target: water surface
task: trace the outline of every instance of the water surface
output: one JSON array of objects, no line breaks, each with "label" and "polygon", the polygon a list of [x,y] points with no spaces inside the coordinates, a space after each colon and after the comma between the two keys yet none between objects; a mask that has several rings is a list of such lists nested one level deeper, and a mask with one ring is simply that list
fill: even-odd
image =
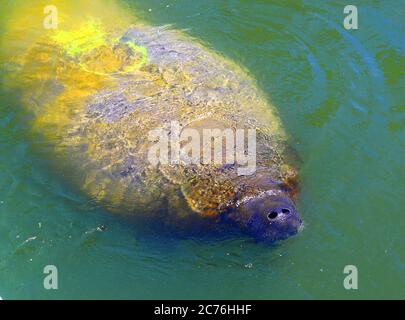
[{"label": "water surface", "polygon": [[[172,1],[126,1],[127,8],[154,25],[172,24],[174,28],[182,29],[248,69],[277,108],[294,146],[302,159],[301,176],[301,196],[298,206],[305,223],[305,229],[297,236],[271,247],[262,246],[240,236],[224,240],[184,238],[138,226],[129,225],[104,212],[65,183],[63,177],[48,167],[43,154],[36,152],[36,142],[32,140],[26,118],[19,104],[17,94],[0,91],[0,296],[4,299],[27,298],[45,299],[74,298],[206,298],[245,299],[302,298],[306,299],[341,298],[405,298],[405,244],[404,240],[405,174],[404,156],[405,138],[404,74],[405,64],[405,1],[358,1],[359,29],[347,31],[342,26],[345,1],[269,1]],[[50,264],[57,265],[59,272],[59,289],[47,291],[43,287],[43,267]],[[359,290],[345,290],[343,286],[345,265],[356,265],[359,272]],[[6,22],[9,3],[0,1],[1,20]]]}]

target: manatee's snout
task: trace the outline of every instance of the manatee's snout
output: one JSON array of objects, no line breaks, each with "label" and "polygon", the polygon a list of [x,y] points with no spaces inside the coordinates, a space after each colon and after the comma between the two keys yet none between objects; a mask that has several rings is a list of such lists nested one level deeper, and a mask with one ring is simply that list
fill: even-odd
[{"label": "manatee's snout", "polygon": [[269,239],[270,240],[274,239],[275,240],[284,239],[292,235],[296,234],[302,225],[302,221],[299,216],[294,206],[287,202],[273,208],[271,207],[264,212],[267,214],[268,224],[268,231],[264,235],[265,240]]},{"label": "manatee's snout", "polygon": [[296,234],[300,229],[302,225],[302,221],[298,214],[293,202],[289,199],[288,195],[279,195],[265,194],[258,197],[253,197],[246,200],[240,205],[241,214],[244,218],[246,231],[251,235],[258,240],[270,243],[272,243],[278,240],[282,240]]}]

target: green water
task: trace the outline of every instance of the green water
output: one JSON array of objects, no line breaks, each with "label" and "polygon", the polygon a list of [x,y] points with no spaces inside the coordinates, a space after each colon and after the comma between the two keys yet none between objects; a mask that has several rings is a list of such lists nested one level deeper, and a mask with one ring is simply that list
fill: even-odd
[{"label": "green water", "polygon": [[[0,91],[0,296],[4,299],[26,298],[45,299],[74,298],[235,298],[263,299],[286,298],[322,299],[327,298],[405,298],[405,165],[405,93],[405,0],[355,1],[359,12],[359,29],[348,31],[343,28],[343,9],[348,1],[289,1],[283,0],[241,1],[128,1],[128,8],[155,25],[171,24],[188,32],[249,69],[278,110],[295,147],[302,159],[301,176],[301,195],[298,206],[305,223],[305,229],[297,236],[271,247],[256,244],[249,239],[238,237],[223,241],[181,238],[126,224],[94,207],[89,201],[65,184],[63,177],[50,169],[30,138],[26,118],[20,111],[17,96]],[[59,272],[59,290],[45,290],[43,286],[44,265],[56,265]],[[358,290],[346,290],[343,285],[345,265],[355,265],[358,269]],[[103,232],[96,230],[101,224],[107,229]]]}]

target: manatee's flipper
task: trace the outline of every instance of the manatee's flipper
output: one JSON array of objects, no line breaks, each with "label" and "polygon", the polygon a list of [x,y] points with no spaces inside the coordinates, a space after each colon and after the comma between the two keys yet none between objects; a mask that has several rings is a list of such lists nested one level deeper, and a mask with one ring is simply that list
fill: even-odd
[{"label": "manatee's flipper", "polygon": [[[184,151],[187,143],[192,141],[187,141],[179,140],[180,151],[179,163],[175,164],[160,165],[160,170],[169,180],[178,185],[187,204],[190,209],[202,216],[215,216],[219,211],[219,207],[233,197],[234,191],[234,187],[229,170],[221,173],[224,167],[222,164],[217,165],[212,161],[214,156],[214,149],[213,138],[203,139],[204,130],[212,130],[219,129],[218,134],[231,125],[223,121],[212,118],[202,118],[191,122],[182,127],[180,137],[188,137],[188,135],[182,136],[182,134],[188,132],[185,130],[193,130],[194,134],[194,139],[198,139],[201,141],[195,141],[200,147],[200,153],[196,155],[192,155],[191,149],[186,151],[184,156]],[[202,160],[204,156],[204,148],[211,151],[211,162],[204,164]],[[223,155],[225,143],[222,143],[223,137],[218,135],[211,135],[221,141],[222,147],[218,149],[222,153],[220,162],[223,163],[222,155]],[[193,156],[197,156],[196,161],[190,164],[183,164],[180,160],[184,160],[185,155],[189,160]]]},{"label": "manatee's flipper", "polygon": [[[192,166],[177,166],[177,168],[160,168],[164,175],[165,174],[170,176],[171,181],[176,181],[180,188],[182,194],[188,206],[188,209],[202,216],[213,216],[220,212],[221,206],[225,204],[228,200],[233,198],[234,190],[235,189],[233,184],[229,177],[214,172],[213,168],[207,168],[207,166],[199,165],[194,165]],[[176,173],[174,177],[172,175],[174,171]]]}]

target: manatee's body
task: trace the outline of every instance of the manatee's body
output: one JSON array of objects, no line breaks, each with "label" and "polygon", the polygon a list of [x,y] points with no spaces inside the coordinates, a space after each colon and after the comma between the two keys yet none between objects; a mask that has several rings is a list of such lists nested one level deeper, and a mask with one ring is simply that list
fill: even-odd
[{"label": "manatee's body", "polygon": [[[48,53],[47,60],[49,70],[25,97],[26,101],[35,101],[36,128],[55,141],[55,154],[62,169],[84,192],[112,211],[130,215],[160,215],[172,220],[180,220],[190,216],[217,217],[250,198],[261,197],[267,193],[273,195],[280,191],[294,197],[295,188],[291,185],[297,172],[288,164],[286,137],[274,110],[251,77],[237,65],[209,50],[193,39],[180,32],[164,28],[141,26],[133,26],[122,36],[120,43],[133,43],[147,50],[146,61],[136,69],[126,72],[99,72],[78,65],[76,60],[69,61],[61,50],[45,49]],[[158,128],[169,129],[172,121],[177,121],[182,128],[252,128],[257,130],[257,172],[248,176],[237,175],[237,165],[169,164],[152,165],[147,158],[150,142],[148,138],[149,131]]]}]

